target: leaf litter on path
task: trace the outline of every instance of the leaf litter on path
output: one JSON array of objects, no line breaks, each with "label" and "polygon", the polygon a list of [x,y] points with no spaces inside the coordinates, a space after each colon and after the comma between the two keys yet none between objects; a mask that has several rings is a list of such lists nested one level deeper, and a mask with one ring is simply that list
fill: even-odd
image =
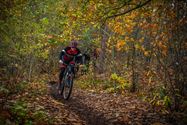
[{"label": "leaf litter on path", "polygon": [[[64,100],[53,93],[53,97],[60,102],[64,104],[66,109],[70,112],[74,112],[77,115],[83,120],[85,124],[90,125],[132,125],[130,124],[139,125],[145,125],[156,124],[160,123],[162,125],[170,125],[164,117],[154,111],[149,104],[144,102],[140,100],[135,96],[126,95],[115,94],[111,94],[103,92],[97,93],[94,91],[84,90],[74,87],[73,90],[71,97],[68,101],[64,101]],[[53,87],[49,87],[54,90],[55,86],[53,83]]]}]

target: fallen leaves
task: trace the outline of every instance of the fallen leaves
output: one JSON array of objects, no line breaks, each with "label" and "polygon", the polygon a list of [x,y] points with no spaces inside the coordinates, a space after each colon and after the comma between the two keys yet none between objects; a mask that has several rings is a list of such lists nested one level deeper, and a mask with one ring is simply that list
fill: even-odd
[{"label": "fallen leaves", "polygon": [[105,124],[109,125],[120,124],[118,125],[125,124],[135,124],[140,125],[145,124],[149,124],[153,123],[157,121],[168,124],[167,123],[164,118],[163,118],[153,110],[149,104],[141,101],[136,96],[124,95],[117,95],[105,93],[104,92],[98,93],[93,92],[88,90],[88,91],[84,90],[84,91],[77,88],[75,88],[72,97],[72,101],[69,101],[67,105],[71,110],[72,111],[81,116],[86,122],[88,124],[101,125],[99,124],[105,125]]},{"label": "fallen leaves", "polygon": [[[32,122],[37,125],[38,124],[42,124],[71,125],[84,125],[89,124],[100,125],[129,124],[129,125],[133,124],[140,125],[145,124],[149,124],[153,123],[153,125],[162,125],[162,123],[167,124],[165,117],[160,116],[160,114],[156,113],[151,107],[148,103],[143,102],[137,98],[138,97],[133,95],[128,94],[124,95],[116,94],[111,94],[104,92],[106,91],[96,93],[95,91],[83,90],[76,88],[74,88],[71,99],[67,101],[63,101],[61,97],[56,94],[56,84],[52,84],[49,86],[46,84],[41,85],[37,85],[41,83],[34,83],[32,86],[32,90],[28,90],[21,94],[12,97],[12,101],[8,103],[13,105],[20,101],[23,106],[21,108],[24,112],[28,113],[23,115],[27,116],[20,123]],[[34,121],[25,121],[29,118]],[[41,91],[37,89],[43,87]],[[4,114],[9,116],[6,112]]]},{"label": "fallen leaves", "polygon": [[[12,96],[12,100],[9,101],[7,105],[11,105],[9,107],[13,109],[14,112],[11,113],[11,117],[17,121],[9,121],[13,123],[12,124],[15,122],[17,122],[21,124],[26,124],[29,119],[32,119],[28,122],[32,122],[33,124],[40,125],[50,125],[48,124],[64,125],[71,124],[69,125],[82,124],[80,125],[84,124],[82,120],[75,114],[71,112],[66,109],[63,103],[58,100],[55,99],[50,95],[49,90],[50,89],[48,85],[47,84],[39,83],[30,83],[26,88],[26,89],[23,93],[16,95]],[[22,114],[24,113],[24,116],[22,117],[19,116],[19,119],[15,118],[17,117],[16,114]],[[24,104],[24,106],[20,105],[18,104]],[[19,110],[18,109],[17,107],[20,107]],[[23,113],[19,111],[23,111],[24,111]],[[15,107],[16,109],[16,110],[14,109]],[[30,88],[32,89],[27,89]]]}]

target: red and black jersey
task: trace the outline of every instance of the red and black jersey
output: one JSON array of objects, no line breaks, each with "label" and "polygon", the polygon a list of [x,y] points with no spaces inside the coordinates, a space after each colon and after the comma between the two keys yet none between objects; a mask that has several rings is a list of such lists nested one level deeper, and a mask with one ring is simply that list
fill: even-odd
[{"label": "red and black jersey", "polygon": [[81,53],[79,49],[77,48],[66,47],[65,49],[61,51],[60,56],[60,58],[58,59],[65,61],[65,62],[69,62],[72,61],[74,56],[76,56]]}]

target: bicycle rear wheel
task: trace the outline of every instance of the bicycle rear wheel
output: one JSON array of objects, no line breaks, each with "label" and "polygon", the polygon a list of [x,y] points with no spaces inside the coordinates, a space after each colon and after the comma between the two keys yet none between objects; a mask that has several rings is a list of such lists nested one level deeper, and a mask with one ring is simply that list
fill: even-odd
[{"label": "bicycle rear wheel", "polygon": [[65,100],[68,100],[71,94],[73,86],[73,76],[74,76],[73,72],[66,72],[65,76],[63,81],[61,94]]}]

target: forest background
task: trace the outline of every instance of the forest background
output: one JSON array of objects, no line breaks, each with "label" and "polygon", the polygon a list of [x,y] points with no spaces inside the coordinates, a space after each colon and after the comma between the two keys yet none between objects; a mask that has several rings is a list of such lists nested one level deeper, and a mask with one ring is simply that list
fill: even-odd
[{"label": "forest background", "polygon": [[36,81],[57,81],[58,77],[58,59],[60,51],[72,40],[78,40],[81,51],[90,55],[91,59],[88,74],[83,76],[85,81],[78,81],[80,87],[86,89],[96,89],[93,91],[106,91],[110,93],[118,93],[122,94],[131,93],[137,94],[141,98],[156,107],[160,107],[164,113],[179,112],[185,115],[187,111],[187,85],[186,81],[187,65],[187,0],[92,0],[5,0],[1,0],[0,7],[0,94],[2,105],[6,102],[9,96],[20,91],[23,86]]}]

